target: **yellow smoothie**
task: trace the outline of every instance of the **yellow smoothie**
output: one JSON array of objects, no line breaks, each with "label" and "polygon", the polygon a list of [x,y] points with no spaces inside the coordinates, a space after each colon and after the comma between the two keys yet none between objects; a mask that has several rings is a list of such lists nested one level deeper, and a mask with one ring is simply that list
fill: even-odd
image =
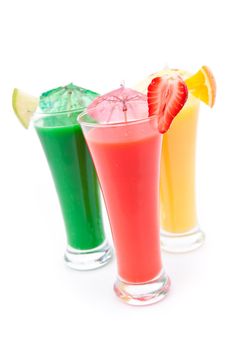
[{"label": "yellow smoothie", "polygon": [[189,97],[184,107],[174,120],[168,132],[164,134],[163,138],[161,160],[160,193],[161,217],[161,226],[163,231],[174,233],[184,233],[193,229],[198,225],[196,211],[195,188],[195,160],[196,138],[196,132],[199,108],[199,100],[189,93]]},{"label": "yellow smoothie", "polygon": [[196,209],[195,182],[195,165],[196,137],[199,109],[200,102],[203,102],[210,107],[214,106],[216,95],[216,81],[211,71],[208,66],[203,65],[194,75],[182,70],[172,69],[168,69],[152,74],[136,85],[136,89],[143,93],[147,94],[148,87],[152,80],[157,77],[165,74],[170,75],[177,73],[183,78],[187,86],[189,94],[188,99],[180,112],[173,121],[168,131],[163,136],[161,157],[160,190],[160,205],[161,229],[162,233],[161,240],[162,246],[165,251],[177,253],[190,251],[199,247],[203,244],[205,237],[198,224]]}]

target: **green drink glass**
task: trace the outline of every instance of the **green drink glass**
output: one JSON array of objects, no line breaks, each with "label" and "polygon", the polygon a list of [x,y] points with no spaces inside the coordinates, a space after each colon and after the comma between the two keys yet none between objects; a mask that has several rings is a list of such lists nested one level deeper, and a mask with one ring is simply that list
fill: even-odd
[{"label": "green drink glass", "polygon": [[77,270],[88,270],[97,268],[106,264],[111,258],[111,249],[105,237],[104,227],[101,206],[102,206],[100,190],[95,169],[80,126],[77,122],[77,118],[84,108],[74,110],[54,112],[51,111],[44,113],[37,112],[34,119],[34,126],[38,135],[48,162],[52,175],[58,196],[64,220],[67,236],[67,248],[64,257],[65,261],[68,266]]}]

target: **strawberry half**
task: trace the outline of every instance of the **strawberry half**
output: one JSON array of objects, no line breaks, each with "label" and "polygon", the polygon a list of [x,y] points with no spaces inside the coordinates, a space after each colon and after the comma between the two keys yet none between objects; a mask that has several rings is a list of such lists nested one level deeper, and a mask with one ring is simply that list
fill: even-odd
[{"label": "strawberry half", "polygon": [[148,87],[148,91],[147,96],[149,111],[149,116],[158,116],[158,128],[160,133],[165,133],[169,128],[172,122],[172,121],[182,108],[187,100],[188,95],[188,91],[187,87],[185,83],[179,75],[176,74],[172,75],[164,75],[153,79]]}]

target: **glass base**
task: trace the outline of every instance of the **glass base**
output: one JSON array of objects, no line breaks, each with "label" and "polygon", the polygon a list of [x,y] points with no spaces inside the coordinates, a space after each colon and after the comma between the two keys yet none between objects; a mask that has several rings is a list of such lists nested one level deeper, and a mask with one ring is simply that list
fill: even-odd
[{"label": "glass base", "polygon": [[96,269],[105,265],[111,260],[112,256],[112,250],[108,243],[108,242],[105,241],[104,243],[97,247],[93,249],[87,250],[81,250],[75,249],[69,246],[68,246],[64,256],[64,259],[67,266],[73,269],[78,270],[89,270]]},{"label": "glass base", "polygon": [[139,283],[135,284],[126,282],[119,279],[118,278],[114,285],[114,290],[117,296],[124,302],[128,304],[133,305],[139,306],[148,305],[159,302],[161,300],[166,296],[170,286],[170,279],[163,270],[162,273],[154,279],[146,283]]},{"label": "glass base", "polygon": [[205,240],[205,236],[203,232],[201,231],[199,227],[185,233],[175,233],[162,231],[161,234],[161,247],[164,251],[172,253],[184,253],[189,252],[198,248],[203,245],[203,244]]}]

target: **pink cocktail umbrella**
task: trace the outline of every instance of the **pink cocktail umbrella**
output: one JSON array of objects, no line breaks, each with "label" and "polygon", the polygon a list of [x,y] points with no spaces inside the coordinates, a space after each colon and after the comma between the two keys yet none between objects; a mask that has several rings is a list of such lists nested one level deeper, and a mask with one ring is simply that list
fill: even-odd
[{"label": "pink cocktail umbrella", "polygon": [[121,86],[121,87],[111,92],[96,98],[89,106],[87,110],[89,115],[97,121],[104,124],[107,123],[114,123],[127,122],[148,117],[148,110],[147,99],[146,95],[132,89]]}]

